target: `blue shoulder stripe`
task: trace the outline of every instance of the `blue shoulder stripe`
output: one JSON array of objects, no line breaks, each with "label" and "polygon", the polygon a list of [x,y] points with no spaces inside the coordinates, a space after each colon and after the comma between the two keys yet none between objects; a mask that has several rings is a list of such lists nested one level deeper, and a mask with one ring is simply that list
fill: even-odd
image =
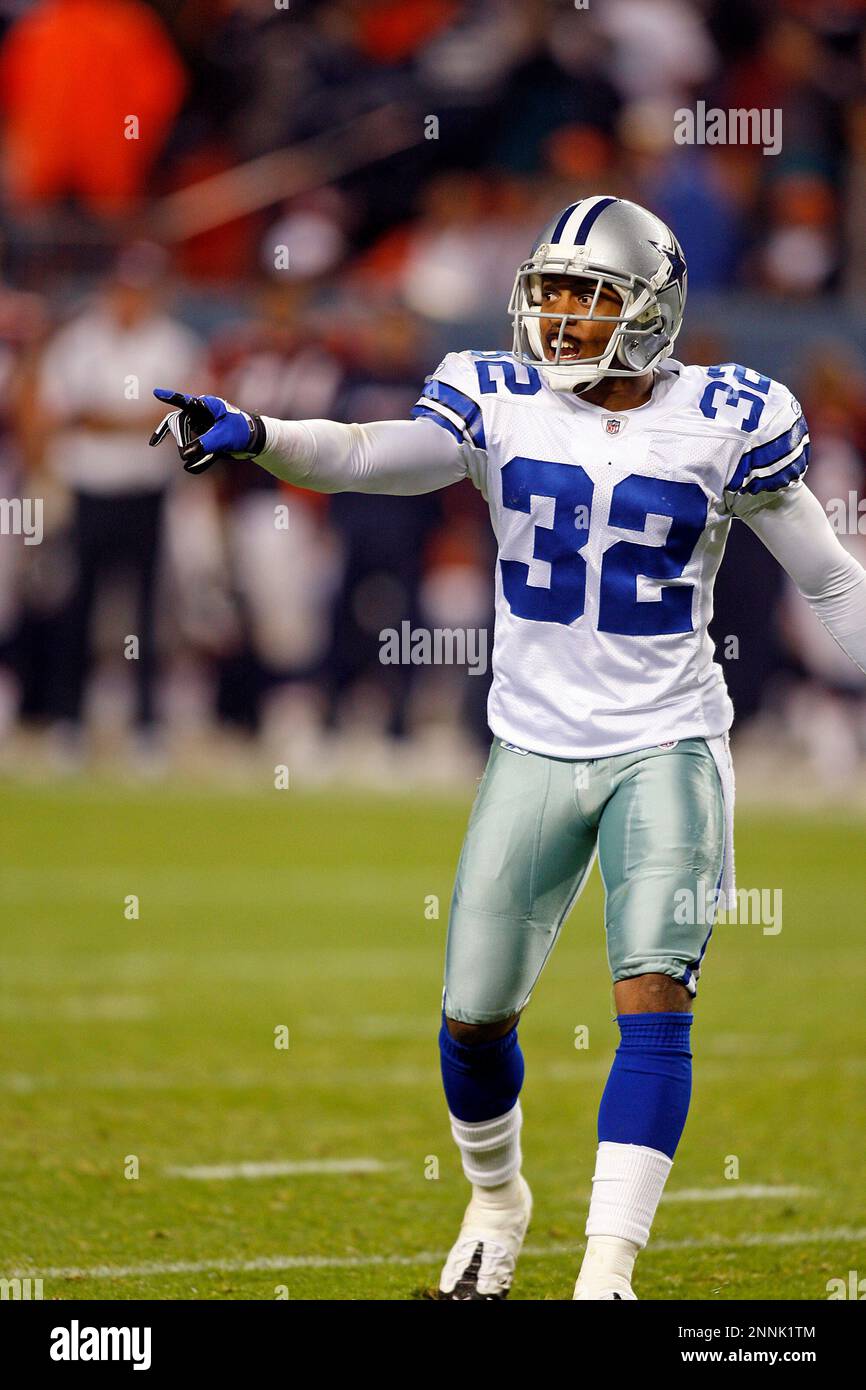
[{"label": "blue shoulder stripe", "polygon": [[463,434],[457,426],[438,411],[425,406],[416,405],[411,412],[411,419],[430,418],[453,435],[460,444],[466,443]]},{"label": "blue shoulder stripe", "polygon": [[801,415],[789,429],[770,441],[743,454],[734,476],[728,486],[729,491],[738,489],[753,470],[770,465],[792,451],[801,441],[808,430],[805,417]]},{"label": "blue shoulder stripe", "polygon": [[473,443],[479,448],[486,448],[481,409],[477,403],[456,388],[433,377],[425,386],[421,396],[432,400],[439,401],[453,411],[463,420]]},{"label": "blue shoulder stripe", "polygon": [[784,467],[777,472],[770,475],[759,477],[746,484],[742,491],[753,494],[764,491],[776,491],[786,486],[805,473],[809,463],[810,451],[810,445],[807,441],[802,447],[797,455]]}]

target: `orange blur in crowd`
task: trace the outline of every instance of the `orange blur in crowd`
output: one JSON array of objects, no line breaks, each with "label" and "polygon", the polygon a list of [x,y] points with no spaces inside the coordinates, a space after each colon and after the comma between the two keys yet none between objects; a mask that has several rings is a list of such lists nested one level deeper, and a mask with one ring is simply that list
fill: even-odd
[{"label": "orange blur in crowd", "polygon": [[[147,175],[180,108],[186,87],[185,71],[166,32],[154,12],[137,0],[47,0],[13,26],[0,53],[0,92],[5,118],[4,174],[8,193],[18,202],[40,203],[74,195],[97,212],[122,212],[142,196]],[[128,138],[130,116],[138,119],[137,138]]]}]

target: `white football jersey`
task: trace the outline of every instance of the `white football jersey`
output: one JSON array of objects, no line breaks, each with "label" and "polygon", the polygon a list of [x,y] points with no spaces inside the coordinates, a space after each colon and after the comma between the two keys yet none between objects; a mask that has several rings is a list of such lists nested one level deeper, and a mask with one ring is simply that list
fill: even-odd
[{"label": "white football jersey", "polygon": [[470,475],[488,502],[498,546],[493,676],[487,714],[493,734],[534,752],[566,758],[590,758],[620,753],[692,736],[716,737],[730,728],[734,711],[709,636],[714,584],[733,515],[748,517],[783,488],[797,485],[808,464],[809,438],[800,405],[785,386],[741,365],[686,366],[670,358],[657,370],[652,398],[638,408],[617,413],[548,387],[537,369],[504,352],[450,353],[427,382],[412,417],[431,418],[460,440]]}]

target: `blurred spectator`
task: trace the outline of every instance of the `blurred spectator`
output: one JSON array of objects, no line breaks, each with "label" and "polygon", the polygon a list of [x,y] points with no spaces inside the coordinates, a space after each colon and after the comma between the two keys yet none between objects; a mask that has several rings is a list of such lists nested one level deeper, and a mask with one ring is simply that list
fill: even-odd
[{"label": "blurred spectator", "polygon": [[[534,12],[538,27],[531,47],[513,54],[514,67],[507,84],[488,119],[495,138],[487,153],[488,160],[528,179],[536,176],[544,158],[544,148],[554,132],[568,126],[609,138],[613,134],[621,100],[609,73],[610,48],[590,12],[576,13],[572,5],[554,4],[528,8]],[[596,174],[595,160],[599,151],[586,142],[589,159],[568,171],[573,182],[568,197],[579,196],[581,187]]]},{"label": "blurred spectator", "polygon": [[126,211],[141,199],[148,175],[178,111],[185,86],[184,70],[168,37],[152,10],[138,0],[40,0],[11,27],[0,52],[0,78],[5,116],[4,172],[8,196],[20,204],[53,202],[70,196],[81,201],[98,214],[113,215]]},{"label": "blurred spectator", "polygon": [[[843,249],[848,252],[840,278],[842,290],[853,303],[866,303],[866,258],[851,254],[851,248],[866,245],[866,99],[861,98],[852,104],[848,116],[848,130],[851,148],[851,159],[847,174],[843,233],[845,238]],[[866,66],[866,42],[864,42],[864,66]]]},{"label": "blurred spectator", "polygon": [[[349,696],[364,687],[369,705],[381,707],[382,721],[390,737],[401,737],[408,732],[409,702],[417,667],[380,664],[380,632],[387,627],[399,630],[402,621],[419,624],[419,595],[425,548],[441,515],[439,498],[435,493],[414,497],[336,493],[331,500],[330,517],[339,534],[344,554],[344,569],[336,599],[326,677],[328,700],[327,727],[337,727],[347,715]],[[350,357],[336,403],[336,418],[353,422],[408,418],[428,371],[416,322],[403,308],[375,308],[366,322],[338,335]]]},{"label": "blurred spectator", "polygon": [[[336,540],[327,522],[328,497],[280,484],[271,474],[253,465],[241,463],[219,469],[217,480],[224,520],[226,569],[238,617],[236,639],[219,663],[217,706],[219,715],[251,730],[260,728],[266,698],[288,684],[306,686],[300,697],[310,700],[309,683],[319,675],[329,636],[331,607],[339,566]],[[285,419],[332,417],[343,372],[338,360],[326,349],[309,304],[310,286],[285,276],[266,281],[258,294],[257,315],[218,337],[213,347],[213,367],[222,392],[259,413]]]},{"label": "blurred spectator", "polygon": [[859,84],[855,65],[838,57],[811,24],[773,12],[757,46],[748,51],[720,75],[712,93],[713,104],[725,108],[782,110],[783,134],[781,153],[768,159],[757,145],[743,147],[743,153],[761,164],[764,178],[776,178],[780,173],[803,172],[838,181],[845,156],[844,102],[855,96]]},{"label": "blurred spectator", "polygon": [[361,276],[399,294],[405,305],[422,318],[459,323],[471,322],[492,305],[506,305],[517,265],[525,258],[536,227],[528,215],[526,195],[515,180],[455,172],[437,176],[427,184],[419,217],[409,225],[393,230],[359,262]]},{"label": "blurred spectator", "polygon": [[[5,285],[0,285],[0,497],[8,499],[28,496],[26,413],[24,402],[25,381],[40,342],[47,329],[45,304],[35,295],[18,292]],[[22,538],[3,534],[0,538],[0,736],[6,733],[19,706],[27,563],[30,558]]]},{"label": "blurred spectator", "polygon": [[137,616],[131,632],[138,640],[137,658],[131,662],[136,687],[135,724],[143,735],[155,731],[155,577],[166,488],[177,471],[177,461],[168,450],[149,450],[147,438],[159,414],[151,387],[201,380],[199,345],[191,333],[161,309],[159,289],[166,272],[166,256],[157,246],[139,242],[124,249],[98,301],[60,330],[49,345],[42,361],[39,380],[40,405],[53,429],[46,465],[70,488],[74,500],[75,590],[62,624],[52,698],[53,712],[71,749],[80,744],[82,709],[94,607],[101,585],[120,568],[131,572],[137,591]]},{"label": "blurred spectator", "polygon": [[828,286],[838,266],[838,211],[834,190],[826,177],[815,174],[790,174],[775,181],[770,190],[768,223],[759,263],[762,282],[774,293],[786,295],[811,295]]},{"label": "blurred spectator", "polygon": [[619,133],[629,164],[634,186],[628,190],[635,200],[650,207],[677,232],[687,259],[690,291],[726,289],[734,282],[746,242],[748,182],[737,177],[738,168],[714,147],[702,149],[674,144],[670,108],[663,103],[651,101],[629,104],[622,112]]},{"label": "blurred spectator", "polygon": [[[815,344],[799,372],[804,385],[804,407],[813,441],[808,484],[824,506],[842,545],[864,566],[866,554],[866,359],[843,342],[823,339]],[[789,691],[788,713],[793,729],[806,751],[817,779],[836,782],[859,777],[859,760],[866,750],[866,678],[849,660],[796,591],[791,581],[786,579],[780,615],[782,630],[802,681]]]},{"label": "blurred spectator", "polygon": [[613,45],[609,72],[621,95],[626,99],[668,98],[672,106],[711,76],[716,63],[714,44],[701,14],[686,0],[607,0],[598,8],[597,23]]},{"label": "blurred spectator", "polygon": [[347,228],[352,216],[348,200],[332,188],[314,192],[290,201],[278,219],[267,231],[261,245],[261,267],[266,273],[283,279],[308,281],[322,278],[335,271],[348,253]]}]

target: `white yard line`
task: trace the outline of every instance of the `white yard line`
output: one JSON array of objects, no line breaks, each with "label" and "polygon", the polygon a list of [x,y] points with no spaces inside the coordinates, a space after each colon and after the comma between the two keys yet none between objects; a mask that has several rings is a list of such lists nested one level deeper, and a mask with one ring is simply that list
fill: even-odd
[{"label": "white yard line", "polygon": [[251,1179],[286,1176],[297,1176],[323,1174],[380,1173],[394,1166],[371,1158],[355,1158],[351,1159],[327,1159],[300,1161],[283,1161],[241,1162],[230,1164],[186,1166],[170,1166],[163,1169],[167,1175],[197,1180],[221,1180],[237,1178]]},{"label": "white yard line", "polygon": [[[380,1173],[397,1167],[369,1157],[339,1159],[252,1161],[211,1165],[169,1165],[163,1171],[169,1176],[205,1181],[333,1174]],[[711,1188],[686,1188],[665,1193],[662,1200],[668,1202],[696,1203],[753,1200],[807,1198],[815,1195],[815,1189],[791,1185],[766,1185],[744,1184],[733,1181],[724,1186]]]},{"label": "white yard line", "polygon": [[0,1005],[0,1018],[4,1021],[35,1020],[55,1021],[59,1017],[72,1022],[113,1021],[129,1022],[150,1018],[156,1013],[156,1007],[153,999],[145,996],[108,995],[96,996],[90,998],[78,996],[42,1001],[28,1001],[21,999],[4,1000]]},{"label": "white yard line", "polygon": [[[249,1260],[219,1260],[155,1262],[126,1266],[20,1268],[0,1276],[4,1278],[34,1278],[66,1280],[93,1279],[109,1280],[172,1274],[264,1272],[292,1269],[342,1269],[396,1266],[434,1265],[442,1261],[447,1253],[443,1250],[402,1255],[395,1254],[339,1257],[317,1256],[264,1256]],[[866,1228],[841,1227],[809,1232],[746,1233],[730,1237],[715,1235],[677,1240],[653,1240],[652,1251],[667,1252],[765,1247],[769,1248],[831,1243],[860,1244],[866,1242]],[[543,1259],[578,1255],[584,1247],[581,1242],[543,1247],[526,1247],[522,1257]]]},{"label": "white yard line", "polygon": [[724,1186],[712,1188],[685,1188],[664,1193],[662,1200],[668,1202],[720,1202],[734,1200],[761,1200],[771,1198],[804,1198],[816,1195],[814,1189],[797,1186],[770,1186],[741,1184],[737,1181],[731,1181]]}]

